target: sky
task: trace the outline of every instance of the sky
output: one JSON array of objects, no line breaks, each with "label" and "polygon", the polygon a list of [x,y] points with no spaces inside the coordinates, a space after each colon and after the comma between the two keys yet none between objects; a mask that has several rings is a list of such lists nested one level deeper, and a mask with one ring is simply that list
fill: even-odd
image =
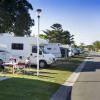
[{"label": "sky", "polygon": [[42,9],[40,23],[40,33],[43,34],[43,32],[42,30],[50,29],[50,26],[54,24],[54,23],[58,23],[62,24],[64,30],[66,30],[70,31],[70,33],[74,35],[75,41],[75,43],[79,45],[82,42],[86,44],[86,45],[91,44],[95,41],[98,40],[100,40],[100,0],[28,0],[32,5],[34,10],[32,11],[30,11],[31,16],[35,21],[35,26],[31,28],[32,30],[32,35],[35,34],[37,34],[37,20],[36,9]]}]

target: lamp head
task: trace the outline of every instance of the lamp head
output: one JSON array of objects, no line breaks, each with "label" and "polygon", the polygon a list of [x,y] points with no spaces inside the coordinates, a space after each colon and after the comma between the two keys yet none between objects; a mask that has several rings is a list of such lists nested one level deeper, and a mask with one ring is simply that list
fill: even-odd
[{"label": "lamp head", "polygon": [[40,9],[35,10],[37,11],[37,16],[40,17],[40,13],[43,11]]}]

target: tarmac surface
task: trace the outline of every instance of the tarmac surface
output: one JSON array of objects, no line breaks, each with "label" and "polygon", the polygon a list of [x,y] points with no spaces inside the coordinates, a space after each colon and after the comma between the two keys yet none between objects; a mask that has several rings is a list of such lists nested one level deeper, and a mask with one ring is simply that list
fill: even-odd
[{"label": "tarmac surface", "polygon": [[100,53],[95,53],[91,54],[89,58],[88,59],[88,60],[85,65],[82,72],[80,73],[79,77],[72,88],[71,96],[70,100],[100,100]]}]

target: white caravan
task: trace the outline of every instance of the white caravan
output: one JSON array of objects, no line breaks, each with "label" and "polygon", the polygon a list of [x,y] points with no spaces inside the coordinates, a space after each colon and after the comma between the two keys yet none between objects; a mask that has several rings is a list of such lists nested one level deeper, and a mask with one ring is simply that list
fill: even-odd
[{"label": "white caravan", "polygon": [[[9,57],[12,57],[16,59],[20,56],[22,56],[24,60],[25,60],[28,55],[29,57],[31,53],[32,54],[33,60],[32,59],[31,64],[36,65],[37,63],[37,46],[36,48],[37,43],[37,39],[33,37],[15,37],[10,35],[2,34],[0,36],[0,48],[1,52],[0,55],[0,59],[4,61],[4,62],[8,62],[9,61]],[[46,65],[50,65],[50,64],[54,63],[55,59],[55,56],[51,54],[49,54],[43,50],[41,48],[40,51],[39,57],[40,67],[45,67]],[[44,44],[48,44],[49,43],[45,40],[41,39],[39,39],[39,42],[40,46],[44,46]]]},{"label": "white caravan", "polygon": [[59,45],[59,43],[49,43],[45,45],[44,46],[45,50],[49,53],[54,55],[56,57],[61,57],[61,51]]}]

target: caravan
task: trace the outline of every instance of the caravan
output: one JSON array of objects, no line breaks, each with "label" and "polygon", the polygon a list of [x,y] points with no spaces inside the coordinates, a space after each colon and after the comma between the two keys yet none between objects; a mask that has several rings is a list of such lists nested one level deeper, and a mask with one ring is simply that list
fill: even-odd
[{"label": "caravan", "polygon": [[61,57],[61,51],[59,45],[61,44],[57,43],[49,43],[45,45],[44,44],[44,48],[48,53],[52,54],[57,58]]},{"label": "caravan", "polygon": [[[0,60],[4,60],[2,61],[7,62],[9,61],[9,57],[12,57],[17,59],[19,56],[22,56],[25,61],[25,59],[28,55],[29,57],[31,53],[33,55],[31,56],[35,59],[31,62],[31,64],[36,65],[37,63],[37,42],[36,38],[32,37],[15,37],[11,35],[7,35],[3,34],[1,35],[0,36],[0,42],[1,40],[0,45],[0,51],[1,49],[2,53],[0,53]],[[44,66],[52,64],[55,60],[55,56],[51,54],[49,54],[42,49],[40,47],[40,52],[39,57],[40,67],[46,67]],[[48,44],[49,43],[45,40],[41,39],[39,39],[39,42],[40,46],[44,46],[44,44]],[[2,46],[3,44],[4,46],[4,47]]]},{"label": "caravan", "polygon": [[69,49],[66,47],[68,45],[62,45],[59,43],[49,43],[45,45],[44,46],[45,50],[49,53],[53,54],[56,58],[68,58]]}]

